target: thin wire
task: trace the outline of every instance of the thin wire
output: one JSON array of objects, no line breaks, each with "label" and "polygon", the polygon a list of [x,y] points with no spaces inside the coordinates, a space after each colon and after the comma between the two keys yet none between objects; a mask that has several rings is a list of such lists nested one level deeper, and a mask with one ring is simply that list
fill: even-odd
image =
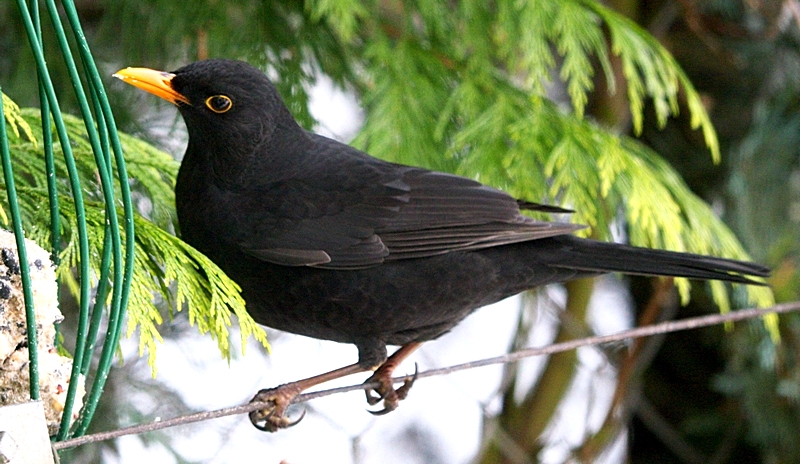
[{"label": "thin wire", "polygon": [[[616,343],[632,339],[716,325],[725,323],[757,318],[770,314],[781,314],[800,310],[800,301],[760,309],[756,308],[745,309],[723,314],[717,314],[664,322],[658,324],[636,328],[609,335],[588,337],[541,347],[529,348],[499,356],[417,373],[417,378],[421,378],[445,375],[459,371],[492,365],[514,362],[528,357],[551,354],[572,350],[581,347],[611,343]],[[94,442],[107,440],[127,435],[138,434],[233,415],[248,413],[268,406],[267,402],[254,402],[232,407],[191,414],[177,417],[84,436],[54,443],[56,451]],[[298,403],[335,394],[378,387],[377,383],[373,382],[336,388],[299,395],[291,403]],[[403,382],[406,377],[398,377],[393,379],[395,383]]]},{"label": "thin wire", "polygon": [[[73,431],[73,435],[82,435],[88,428],[106,381],[122,329],[122,324],[125,317],[133,275],[135,240],[133,203],[129,187],[126,165],[115,123],[102,80],[90,51],[81,26],[73,0],[63,0],[62,5],[75,36],[84,65],[87,77],[91,85],[96,104],[100,106],[102,115],[98,115],[103,121],[116,165],[124,216],[124,261],[120,242],[119,229],[115,203],[106,202],[109,221],[107,230],[111,231],[114,255],[112,294],[108,320],[108,327],[92,389]],[[112,169],[111,156],[106,145],[107,167]],[[104,296],[102,291],[98,297]]]},{"label": "thin wire", "polygon": [[[118,229],[117,224],[113,186],[102,148],[102,139],[98,131],[104,125],[96,125],[91,111],[86,93],[83,88],[75,61],[69,46],[65,30],[60,20],[58,8],[53,0],[47,0],[46,4],[61,53],[67,68],[85,125],[88,137],[95,159],[98,168],[97,172],[101,181],[102,190],[107,209],[108,230],[114,231]],[[73,354],[75,361],[73,365],[58,438],[63,439],[67,437],[69,431],[78,383],[71,379],[77,379],[81,369],[87,342],[86,334],[89,327],[89,303],[87,298],[86,305],[82,301],[78,325],[75,350]],[[117,239],[112,242],[116,249],[121,248],[118,234]],[[89,280],[89,274],[81,274],[81,281]],[[90,400],[94,398],[94,387],[89,396]],[[104,254],[110,253],[109,249],[105,249]],[[118,260],[114,266],[119,267]],[[107,269],[102,273],[107,275]]]},{"label": "thin wire", "polygon": [[[89,252],[88,235],[86,227],[84,202],[82,194],[82,190],[70,142],[57,98],[48,70],[43,51],[39,45],[39,39],[27,5],[24,0],[17,0],[18,6],[31,50],[32,50],[41,82],[44,87],[48,100],[65,161],[75,208],[80,260],[79,268],[80,272],[80,300],[81,314],[87,311],[90,294],[89,281]],[[80,340],[83,334],[79,333],[77,339]]]},{"label": "thin wire", "polygon": [[[18,202],[5,125],[5,120],[2,99],[0,97],[0,154],[8,201],[8,205],[11,215],[17,250],[18,267],[23,289],[23,295],[26,318],[26,332],[29,355],[29,391],[31,400],[38,400],[40,396],[37,334],[36,329],[37,325],[35,316],[33,295],[30,278],[30,264],[28,260],[20,210]],[[10,268],[12,264],[5,264]],[[9,260],[14,260],[10,256]]]},{"label": "thin wire", "polygon": [[[57,267],[60,263],[61,239],[61,219],[59,207],[58,189],[53,144],[53,136],[51,124],[49,100],[45,88],[45,84],[40,70],[37,70],[40,104],[40,117],[42,125],[42,136],[44,155],[47,177],[51,233],[51,259]],[[30,10],[36,33],[39,39],[39,45],[43,50],[43,44],[41,30],[41,24],[38,3],[32,0]]]}]

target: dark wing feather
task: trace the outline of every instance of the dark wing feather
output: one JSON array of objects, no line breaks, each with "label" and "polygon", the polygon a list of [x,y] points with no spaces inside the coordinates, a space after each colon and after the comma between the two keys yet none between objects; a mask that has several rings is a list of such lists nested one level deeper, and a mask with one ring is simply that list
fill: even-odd
[{"label": "dark wing feather", "polygon": [[540,222],[521,215],[518,201],[501,191],[488,187],[469,179],[448,174],[421,170],[407,172],[403,179],[410,187],[408,204],[404,206],[398,216],[390,220],[387,226],[377,231],[389,251],[388,260],[416,258],[435,255],[457,250],[463,251],[480,249],[567,234],[583,227],[571,224]]},{"label": "dark wing feather", "polygon": [[[256,229],[244,234],[248,240],[239,244],[248,254],[270,262],[291,266],[301,265],[333,269],[357,269],[379,264],[386,260],[408,259],[437,255],[457,250],[473,250],[566,234],[582,227],[569,224],[539,222],[521,215],[519,210],[536,204],[518,201],[503,192],[463,177],[383,162],[350,147],[318,136],[312,136],[318,145],[317,158],[302,171],[302,175],[262,187],[261,202],[270,205],[262,218],[249,218]],[[281,205],[273,204],[280,197]]]}]

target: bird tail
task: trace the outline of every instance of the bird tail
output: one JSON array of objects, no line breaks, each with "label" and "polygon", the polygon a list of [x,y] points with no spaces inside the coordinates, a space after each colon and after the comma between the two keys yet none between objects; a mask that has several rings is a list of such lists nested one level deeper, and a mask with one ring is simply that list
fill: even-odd
[{"label": "bird tail", "polygon": [[560,236],[549,239],[557,243],[554,259],[549,266],[591,274],[613,272],[650,276],[668,276],[710,280],[719,280],[749,284],[764,285],[766,284],[751,277],[768,277],[771,269],[754,263],[694,254],[650,249],[577,238],[573,236]]}]

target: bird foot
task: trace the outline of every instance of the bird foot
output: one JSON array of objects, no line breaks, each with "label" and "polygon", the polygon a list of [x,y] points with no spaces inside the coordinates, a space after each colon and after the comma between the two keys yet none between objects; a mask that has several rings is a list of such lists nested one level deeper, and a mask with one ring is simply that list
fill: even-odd
[{"label": "bird foot", "polygon": [[365,390],[367,401],[371,406],[383,401],[384,409],[377,411],[367,411],[372,414],[378,416],[384,415],[394,410],[399,406],[399,402],[406,398],[410,389],[417,378],[418,370],[417,364],[415,362],[415,373],[411,376],[406,376],[403,385],[395,390],[393,383],[392,374],[395,366],[379,367],[371,377],[365,381],[365,384],[376,382],[380,383],[377,388],[369,388]]},{"label": "bird foot", "polygon": [[291,427],[300,422],[305,417],[305,409],[300,417],[294,420],[290,420],[286,415],[286,411],[291,403],[302,391],[302,389],[297,382],[285,384],[274,388],[260,390],[250,402],[263,402],[268,404],[265,408],[253,411],[249,413],[250,420],[256,428],[263,431],[272,432]]}]

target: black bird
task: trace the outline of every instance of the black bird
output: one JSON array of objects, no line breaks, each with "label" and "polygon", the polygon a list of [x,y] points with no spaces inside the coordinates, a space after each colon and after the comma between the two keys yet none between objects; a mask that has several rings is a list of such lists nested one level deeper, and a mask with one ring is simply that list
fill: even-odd
[{"label": "black bird", "polygon": [[[261,71],[241,61],[210,60],[195,62],[170,73],[141,68],[126,68],[114,76],[176,104],[185,121],[190,139],[176,182],[177,213],[182,238],[218,264],[242,289],[248,312],[260,324],[298,334],[357,345],[358,363],[324,374],[259,392],[253,400],[270,401],[272,408],[251,413],[251,419],[258,428],[273,431],[294,424],[285,417],[286,406],[302,391],[327,380],[367,370],[376,370],[368,382],[377,381],[381,387],[366,393],[370,405],[384,400],[384,413],[392,410],[407,393],[413,378],[395,391],[390,378],[396,366],[423,342],[443,335],[477,308],[537,286],[610,272],[756,283],[747,276],[766,277],[770,270],[757,264],[691,254],[653,250],[578,238],[570,234],[581,226],[537,221],[520,214],[521,209],[565,211],[515,199],[503,192],[463,177],[382,161],[349,146],[305,130],[296,123],[271,82]],[[387,345],[400,345],[400,349],[387,359]]]}]

